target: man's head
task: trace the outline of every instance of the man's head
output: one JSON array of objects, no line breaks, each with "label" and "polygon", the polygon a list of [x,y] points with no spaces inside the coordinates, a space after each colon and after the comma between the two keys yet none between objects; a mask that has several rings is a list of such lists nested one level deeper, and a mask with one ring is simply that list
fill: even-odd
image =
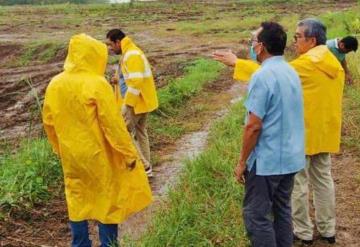
[{"label": "man's head", "polygon": [[352,51],[356,52],[358,47],[358,39],[357,41],[356,37],[350,36],[349,36],[342,38],[338,43],[339,51],[342,53],[348,53]]},{"label": "man's head", "polygon": [[106,36],[107,40],[106,43],[110,51],[111,51],[118,55],[122,53],[121,48],[121,41],[126,35],[119,29],[113,29],[109,31]]},{"label": "man's head", "polygon": [[286,44],[287,37],[286,33],[281,25],[277,23],[273,22],[263,22],[259,28],[254,32],[251,42],[252,48],[259,62],[263,62],[267,58],[272,56],[276,56],[283,55]]},{"label": "man's head", "polygon": [[297,24],[297,27],[296,32],[294,37],[295,41],[295,47],[298,54],[303,54],[305,53],[316,46],[326,44],[326,28],[324,24],[318,20],[313,18],[308,18],[301,21]]}]

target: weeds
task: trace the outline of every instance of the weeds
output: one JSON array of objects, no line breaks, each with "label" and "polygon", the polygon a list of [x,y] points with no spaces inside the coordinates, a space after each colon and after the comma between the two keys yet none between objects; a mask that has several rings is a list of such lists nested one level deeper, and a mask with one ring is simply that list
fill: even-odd
[{"label": "weeds", "polygon": [[149,116],[149,127],[153,146],[156,145],[164,140],[171,142],[184,134],[187,129],[187,127],[183,120],[179,121],[177,118],[182,111],[187,111],[189,106],[186,103],[189,99],[199,93],[205,84],[209,83],[217,78],[224,66],[214,61],[206,59],[197,59],[189,64],[185,69],[185,73],[183,77],[175,79],[168,83],[169,84],[158,91],[159,103],[159,108],[155,113]]},{"label": "weeds", "polygon": [[58,160],[52,152],[51,148],[46,139],[36,139],[34,140],[28,140],[23,142],[15,153],[11,154],[10,153],[0,156],[0,208],[7,210],[11,208],[20,208],[24,210],[32,207],[34,203],[38,203],[50,198],[52,193],[50,190],[51,187],[57,184],[62,177]]},{"label": "weeds", "polygon": [[182,105],[185,101],[199,92],[205,84],[217,78],[224,66],[219,63],[212,60],[206,59],[198,59],[193,62],[185,68],[185,76],[182,78],[176,79],[163,88],[159,92],[159,114],[164,113],[167,115],[176,115],[176,108]]},{"label": "weeds", "polygon": [[21,56],[16,59],[16,60],[11,62],[9,66],[26,66],[36,61],[43,63],[49,62],[50,61],[55,58],[59,51],[64,50],[66,45],[64,43],[45,41],[37,41],[28,44],[24,47],[21,53]]},{"label": "weeds", "polygon": [[354,84],[350,86],[345,86],[345,92],[343,112],[344,116],[343,127],[343,136],[342,141],[345,146],[349,148],[355,149],[360,153],[360,145],[359,141],[360,137],[360,66],[359,68],[360,60],[360,56],[357,52],[357,54],[349,54],[347,57],[349,68],[352,74]]},{"label": "weeds", "polygon": [[186,167],[177,186],[169,192],[168,198],[163,204],[154,218],[148,231],[140,242],[136,243],[132,242],[129,246],[193,246],[195,242],[197,246],[246,246],[247,241],[245,236],[241,213],[243,188],[236,183],[233,177],[233,168],[238,158],[241,142],[242,127],[244,114],[242,103],[238,103],[231,111],[226,118],[218,122],[212,129],[207,150],[194,160],[186,162]]}]

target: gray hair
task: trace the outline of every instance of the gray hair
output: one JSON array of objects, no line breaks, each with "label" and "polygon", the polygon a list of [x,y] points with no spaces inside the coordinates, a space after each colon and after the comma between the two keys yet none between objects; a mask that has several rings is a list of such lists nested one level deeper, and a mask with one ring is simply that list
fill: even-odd
[{"label": "gray hair", "polygon": [[303,26],[306,28],[305,29],[304,33],[305,37],[314,37],[316,40],[316,45],[322,45],[326,44],[326,33],[327,29],[325,25],[320,21],[318,19],[312,18],[308,18],[298,22],[297,26],[299,27]]}]

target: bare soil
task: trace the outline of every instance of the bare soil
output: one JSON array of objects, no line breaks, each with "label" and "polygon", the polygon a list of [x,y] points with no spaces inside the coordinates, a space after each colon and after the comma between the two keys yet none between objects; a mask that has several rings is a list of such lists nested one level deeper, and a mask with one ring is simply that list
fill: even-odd
[{"label": "bare soil", "polygon": [[[23,21],[15,21],[0,24],[0,142],[9,141],[15,145],[24,137],[38,135],[41,130],[37,97],[41,101],[47,85],[53,76],[62,71],[64,52],[46,64],[29,63],[29,66],[6,68],[8,63],[20,56],[25,43],[31,41],[51,36],[53,40],[68,40],[72,33],[82,30],[84,26],[94,26],[103,31],[121,24],[123,28],[134,29],[130,35],[143,48],[153,67],[158,88],[163,87],[170,78],[181,76],[184,62],[200,56],[209,57],[214,50],[229,49],[237,50],[246,43],[229,42],[225,41],[220,43],[197,35],[181,35],[172,28],[165,29],[167,36],[158,36],[158,26],[184,20],[202,21],[203,12],[179,13],[174,10],[160,10],[151,9],[141,10],[148,16],[158,15],[159,17],[150,23],[133,24],[129,22],[119,23],[116,15],[90,19],[79,24],[61,24],[53,21],[64,18],[62,12],[50,15],[45,8],[26,12],[20,8],[13,15],[25,17]],[[209,93],[205,99],[200,96],[192,99],[194,104],[208,102],[212,107],[199,115],[188,115],[188,121],[201,124],[200,130],[182,138],[176,143],[165,143],[155,150],[161,157],[160,165],[155,168],[156,177],[152,182],[156,203],[144,212],[135,216],[122,226],[121,233],[128,234],[135,239],[141,235],[167,188],[174,183],[181,169],[181,158],[191,151],[200,151],[205,144],[209,124],[222,112],[235,96],[230,94],[228,90],[232,86],[231,74],[227,73],[218,81],[209,85],[204,91]],[[10,213],[10,217],[5,216],[5,221],[0,220],[0,246],[14,247],[25,246],[69,246],[70,235],[65,200],[63,196],[55,197],[45,205],[38,205],[31,211],[15,209]],[[333,157],[333,172],[336,186],[337,206],[337,233],[338,243],[334,246],[360,246],[360,185],[359,176],[360,164],[359,160],[360,154],[354,151],[345,151]],[[318,1],[315,9],[313,4],[304,5],[295,8],[286,3],[274,4],[272,8],[281,14],[300,13],[302,17],[309,15],[318,15],[318,10],[325,11],[348,9],[355,5],[355,1]],[[250,6],[238,4],[235,6],[224,1],[210,1],[222,12],[234,12],[248,8]],[[317,239],[314,246],[319,247],[328,246]],[[91,223],[91,235],[95,238],[95,223]],[[105,33],[96,33],[96,37],[103,38]],[[214,34],[220,30],[211,30]],[[188,8],[192,7],[190,2]]]}]

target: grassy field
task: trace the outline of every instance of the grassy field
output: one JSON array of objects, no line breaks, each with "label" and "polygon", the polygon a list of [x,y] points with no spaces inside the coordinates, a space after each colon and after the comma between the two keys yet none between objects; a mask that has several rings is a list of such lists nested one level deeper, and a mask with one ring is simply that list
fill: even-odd
[{"label": "grassy field", "polygon": [[[223,66],[211,60],[197,57],[205,57],[216,49],[243,48],[251,32],[263,21],[268,20],[277,21],[284,25],[288,33],[288,46],[292,44],[292,37],[298,20],[305,17],[316,16],[323,20],[328,27],[328,38],[340,37],[349,34],[360,35],[360,8],[354,4],[351,8],[342,7],[341,2],[331,1],[308,4],[309,1],[260,1],[234,1],[224,4],[207,4],[182,2],[172,3],[161,2],[117,5],[103,4],[79,5],[66,3],[58,5],[0,7],[0,38],[5,39],[4,44],[16,45],[11,56],[0,59],[0,65],[8,69],[61,62],[64,58],[69,37],[75,33],[86,32],[101,40],[110,28],[120,26],[145,48],[156,71],[168,71],[159,91],[160,108],[150,116],[149,123],[152,148],[158,148],[166,141],[166,145],[170,144],[185,133],[201,127],[196,118],[207,107],[205,99],[199,104],[192,102],[195,97],[208,97],[203,88],[218,80],[225,70]],[[247,241],[242,223],[241,209],[243,190],[233,179],[232,171],[239,154],[244,113],[240,102],[227,116],[212,128],[207,149],[195,160],[186,162],[186,167],[177,186],[171,190],[167,199],[163,201],[150,226],[148,231],[139,242],[126,241],[129,246],[192,246],[195,242],[199,246],[247,246]],[[61,166],[44,138],[25,140],[16,151],[10,149],[0,156],[0,219],[9,217],[13,211],[30,210],[36,205],[41,204],[62,192],[62,181]],[[360,121],[360,52],[348,56],[349,65],[354,78],[354,85],[345,87],[344,106],[343,147],[359,155]],[[157,163],[161,158],[154,154],[153,163]],[[290,48],[287,57],[295,57]],[[110,63],[116,63],[112,57]]]},{"label": "grassy field", "polygon": [[12,210],[21,210],[26,211],[33,207],[34,204],[43,202],[49,199],[53,194],[57,194],[56,190],[60,191],[58,186],[62,176],[60,165],[58,159],[53,153],[46,139],[38,139],[34,140],[25,140],[20,146],[15,155],[11,154],[7,154],[0,156],[0,219],[1,217],[1,212],[4,214]]},{"label": "grassy field", "polygon": [[[343,129],[343,139],[342,141],[346,148],[350,149],[354,149],[358,154],[360,151],[360,103],[360,57],[359,53],[355,54],[348,55],[348,60],[350,64],[350,69],[352,73],[354,84],[345,88],[345,95],[343,111],[344,116]],[[360,177],[360,170],[359,172],[359,179]]]},{"label": "grassy field", "polygon": [[185,69],[183,77],[172,79],[165,87],[160,89],[158,94],[159,100],[159,108],[155,113],[150,115],[149,123],[150,133],[151,131],[152,146],[156,146],[158,141],[166,139],[171,142],[178,138],[186,132],[187,128],[183,121],[176,118],[181,115],[181,113],[186,111],[190,108],[186,103],[188,100],[199,93],[205,85],[213,81],[218,78],[224,66],[221,64],[211,60],[203,59],[198,59],[190,63]]},{"label": "grassy field", "polygon": [[[256,28],[261,21],[268,20],[278,21],[286,27],[291,38],[294,31],[294,27],[298,19],[305,16],[319,16],[318,8],[325,13],[322,18],[333,26],[329,33],[329,37],[351,32],[358,32],[360,27],[360,21],[356,13],[360,11],[357,7],[344,16],[342,11],[331,11],[337,8],[336,4],[329,4],[326,9],[322,9],[320,2],[316,6],[308,5],[306,1],[254,1],[250,4],[245,1],[234,1],[223,6],[214,4],[210,4],[205,7],[200,3],[191,3],[187,2],[170,4],[161,1],[148,3],[135,3],[132,7],[128,4],[97,4],[83,5],[71,4],[45,5],[30,7],[17,6],[5,7],[0,7],[0,24],[5,27],[13,38],[21,43],[21,49],[6,66],[11,67],[22,65],[46,63],[55,58],[60,50],[64,50],[68,40],[72,35],[81,32],[85,32],[103,40],[106,32],[111,26],[115,27],[119,25],[127,32],[131,34],[143,31],[145,26],[153,34],[160,39],[172,35],[177,37],[181,36],[194,37],[204,42],[211,40],[220,44],[232,42],[245,41],[249,38],[250,32]],[[293,41],[289,37],[289,44]],[[36,15],[40,18],[32,18]]]}]

